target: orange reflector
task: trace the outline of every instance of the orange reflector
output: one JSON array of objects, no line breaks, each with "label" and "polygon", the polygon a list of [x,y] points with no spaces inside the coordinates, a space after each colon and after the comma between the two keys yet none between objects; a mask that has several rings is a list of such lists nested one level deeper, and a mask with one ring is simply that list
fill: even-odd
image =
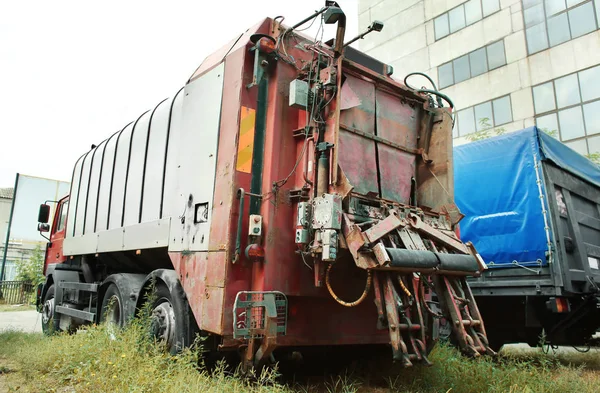
[{"label": "orange reflector", "polygon": [[568,312],[569,310],[569,306],[566,298],[556,298],[556,302],[557,312],[560,313]]},{"label": "orange reflector", "polygon": [[245,251],[246,257],[252,261],[257,262],[262,261],[264,260],[265,252],[263,247],[257,244],[249,244]]},{"label": "orange reflector", "polygon": [[264,53],[272,53],[275,49],[275,44],[273,40],[265,37],[263,37],[258,41],[256,45],[259,51],[260,51]]}]

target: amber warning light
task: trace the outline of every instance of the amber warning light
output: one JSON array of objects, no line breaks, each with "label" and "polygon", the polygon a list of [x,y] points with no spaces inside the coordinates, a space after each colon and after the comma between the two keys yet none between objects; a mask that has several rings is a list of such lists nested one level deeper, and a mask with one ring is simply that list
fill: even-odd
[{"label": "amber warning light", "polygon": [[263,247],[258,244],[251,244],[246,247],[245,253],[247,258],[254,262],[259,262],[264,260],[265,252]]},{"label": "amber warning light", "polygon": [[263,53],[269,54],[275,51],[275,41],[270,37],[263,37],[258,41],[256,45],[259,51]]}]

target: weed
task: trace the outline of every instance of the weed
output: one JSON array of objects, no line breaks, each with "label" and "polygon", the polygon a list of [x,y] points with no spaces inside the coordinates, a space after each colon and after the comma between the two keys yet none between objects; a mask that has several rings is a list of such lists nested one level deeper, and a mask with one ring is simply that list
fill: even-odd
[{"label": "weed", "polygon": [[277,368],[268,368],[250,378],[242,378],[238,370],[230,370],[222,360],[208,371],[199,360],[202,354],[202,338],[198,339],[194,345],[175,356],[169,355],[163,346],[146,333],[150,315],[131,322],[126,328],[116,332],[103,325],[90,327],[71,335],[60,333],[47,338],[41,335],[10,331],[0,332],[0,365],[8,364],[13,372],[3,375],[14,388],[19,387],[20,391],[41,392],[75,391],[84,393],[107,392],[254,392],[258,393],[325,392],[329,393],[372,392],[443,392],[460,393],[483,392],[596,392],[600,379],[595,370],[600,369],[600,353],[592,351],[586,354],[567,352],[547,355],[538,349],[503,352],[496,358],[483,357],[469,360],[448,345],[438,345],[429,357],[435,364],[429,368],[418,366],[407,370],[390,363],[370,361],[340,374],[326,376],[316,385],[288,386],[277,383],[279,375]]}]

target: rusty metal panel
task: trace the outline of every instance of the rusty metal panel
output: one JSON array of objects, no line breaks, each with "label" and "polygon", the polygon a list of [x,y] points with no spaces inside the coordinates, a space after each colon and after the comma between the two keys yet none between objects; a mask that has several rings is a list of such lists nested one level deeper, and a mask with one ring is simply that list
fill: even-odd
[{"label": "rusty metal panel", "polygon": [[402,102],[400,98],[392,95],[383,91],[376,90],[376,125],[377,135],[390,141],[414,150],[417,146],[417,139],[419,127],[419,109],[413,104],[412,106],[405,102]]},{"label": "rusty metal panel", "polygon": [[412,154],[401,151],[389,146],[379,143],[378,144],[379,167],[381,183],[381,192],[384,199],[392,200],[398,202],[408,204],[410,199],[411,182],[411,178],[415,176],[416,156]]},{"label": "rusty metal panel", "polygon": [[[278,344],[291,346],[296,345],[331,345],[389,343],[389,336],[386,330],[377,330],[375,322],[378,317],[376,308],[373,304],[374,297],[371,293],[366,300],[358,306],[350,308],[341,306],[328,296],[324,297],[296,296],[288,298],[288,329],[285,336],[278,337]],[[335,282],[331,284],[341,291],[343,280],[348,278],[344,275],[340,277],[335,276]],[[356,298],[356,293],[339,295],[349,299]],[[365,283],[353,280],[352,284],[359,288]],[[343,274],[342,268],[336,272]],[[352,286],[347,285],[345,290]]]},{"label": "rusty metal panel", "polygon": [[375,106],[375,85],[369,82],[362,80],[348,74],[341,90],[341,102],[340,123],[360,130],[371,134],[375,134],[375,117],[376,113]]},{"label": "rusty metal panel", "polygon": [[[243,84],[244,62],[246,50],[242,48],[233,53],[229,54],[225,62],[223,89],[223,96],[227,98],[222,101],[220,124],[220,131],[218,143],[218,150],[212,212],[214,219],[210,234],[209,245],[209,250],[223,250],[230,253],[234,244],[230,240],[231,232],[232,214],[237,208],[238,202],[235,198],[236,189],[235,182],[235,165],[238,138],[241,103]],[[225,265],[209,269],[207,279],[211,285],[223,286],[225,277]]]},{"label": "rusty metal panel", "polygon": [[[231,224],[238,221],[233,215],[237,208],[238,202],[235,198],[236,187],[246,185],[236,185],[236,175],[235,164],[238,139],[240,112],[243,87],[244,63],[247,51],[243,47],[227,56],[225,62],[223,92],[224,98],[221,109],[220,130],[213,202],[213,222],[210,229],[209,250],[220,252],[210,252],[207,256],[207,264],[205,276],[206,293],[195,292],[194,296],[199,297],[204,304],[201,320],[201,324],[205,330],[226,334],[232,330],[229,321],[231,308],[225,305],[233,302],[237,290],[248,290],[250,283],[250,274],[237,266],[232,265],[231,258],[235,242],[234,233],[237,228]],[[230,285],[226,286],[226,282],[237,282],[241,287]]]},{"label": "rusty metal panel", "polygon": [[420,206],[427,207],[437,212],[449,211],[454,208],[454,181],[452,161],[452,118],[447,108],[435,109],[433,125],[430,136],[426,135],[428,128],[424,123],[421,129],[421,136],[419,145],[433,162],[427,163],[420,159],[417,171],[417,199]]},{"label": "rusty metal panel", "polygon": [[[338,152],[339,164],[348,180],[354,187],[355,192],[365,195],[369,193],[378,194],[376,154],[374,141],[344,130],[340,129]],[[370,134],[375,134],[375,86],[371,83],[348,75],[342,87],[341,96],[341,102],[340,123],[348,127]]]},{"label": "rusty metal panel", "polygon": [[354,187],[354,192],[365,195],[369,193],[373,193],[378,194],[376,157],[375,144],[374,142],[360,136],[350,133],[346,131],[340,130],[339,147],[339,162],[341,167],[349,181]]},{"label": "rusty metal panel", "polygon": [[205,284],[204,279],[206,272],[207,253],[193,253],[185,255],[178,252],[168,253],[184,290],[187,296],[188,302],[197,321],[200,329],[205,329],[200,318],[204,305]]},{"label": "rusty metal panel", "polygon": [[[417,148],[417,141],[419,126],[419,109],[414,105],[402,102],[400,98],[383,91],[376,90],[376,132],[378,136],[403,147],[413,150]],[[378,157],[382,198],[409,204],[411,183],[411,179],[415,174],[415,155],[401,151],[395,148],[378,142]]]}]

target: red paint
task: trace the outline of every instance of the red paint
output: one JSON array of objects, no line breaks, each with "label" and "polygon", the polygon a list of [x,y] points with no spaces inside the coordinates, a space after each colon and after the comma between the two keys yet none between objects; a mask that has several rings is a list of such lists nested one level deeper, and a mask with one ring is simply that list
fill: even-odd
[{"label": "red paint", "polygon": [[66,228],[66,218],[63,223],[60,221],[63,208],[67,209],[68,205],[64,205],[69,202],[69,196],[63,198],[57,203],[54,215],[52,228],[51,229],[50,242],[47,248],[44,269],[44,273],[46,272],[48,265],[50,265],[65,262],[66,258],[63,254],[63,247],[62,247],[65,236]]}]

